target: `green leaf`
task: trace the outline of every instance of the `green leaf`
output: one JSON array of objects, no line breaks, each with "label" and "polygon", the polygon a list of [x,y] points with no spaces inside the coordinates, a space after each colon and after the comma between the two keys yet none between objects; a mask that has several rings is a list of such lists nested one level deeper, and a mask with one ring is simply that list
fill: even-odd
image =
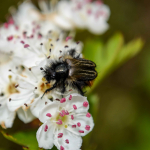
[{"label": "green leaf", "polygon": [[[36,131],[35,131],[19,132],[12,135],[7,134],[3,131],[1,131],[1,132],[5,138],[13,142],[22,146],[23,146],[23,149],[26,150],[39,150],[38,145],[36,138]],[[42,150],[41,148],[40,150]]]},{"label": "green leaf", "polygon": [[120,65],[129,59],[133,57],[139,52],[140,52],[140,51],[142,48],[144,44],[143,40],[140,38],[137,39],[130,42],[122,48],[120,52],[118,57],[117,58],[116,64],[117,63],[116,65]]},{"label": "green leaf", "polygon": [[83,53],[86,59],[88,59],[96,63],[97,66],[96,69],[98,73],[98,77],[96,78],[92,87],[90,90],[88,88],[89,93],[88,94],[95,90],[98,84],[103,81],[103,79],[107,76],[118,67],[134,56],[142,49],[144,42],[139,38],[130,42],[126,45],[124,45],[124,39],[122,35],[123,34],[118,33],[111,37],[108,41],[105,45],[105,47],[102,41],[98,40],[91,39],[86,41]]}]

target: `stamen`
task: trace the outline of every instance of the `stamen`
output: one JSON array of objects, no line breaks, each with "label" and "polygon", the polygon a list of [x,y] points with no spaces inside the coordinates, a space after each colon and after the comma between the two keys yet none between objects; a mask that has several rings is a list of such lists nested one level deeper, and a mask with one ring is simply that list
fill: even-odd
[{"label": "stamen", "polygon": [[70,46],[66,45],[65,44],[65,48],[68,48]]},{"label": "stamen", "polygon": [[69,113],[66,109],[65,111],[65,115],[69,115]]},{"label": "stamen", "polygon": [[74,116],[72,115],[71,114],[71,119],[74,120]]},{"label": "stamen", "polygon": [[59,101],[60,101],[58,98],[54,100]]},{"label": "stamen", "polygon": [[49,126],[45,125],[44,131],[47,132],[48,128],[48,127]]},{"label": "stamen", "polygon": [[73,105],[74,110],[78,109],[77,108],[77,106],[75,105]]},{"label": "stamen", "polygon": [[63,146],[60,146],[60,150],[65,150]]},{"label": "stamen", "polygon": [[84,133],[84,131],[83,130],[79,130],[79,133]]},{"label": "stamen", "polygon": [[76,125],[72,125],[72,128],[76,128]]},{"label": "stamen", "polygon": [[29,106],[25,103],[23,104],[27,107]]},{"label": "stamen", "polygon": [[68,144],[69,144],[69,140],[67,139],[64,141]]},{"label": "stamen", "polygon": [[84,103],[83,101],[83,106],[86,107],[90,104],[86,101]]},{"label": "stamen", "polygon": [[25,44],[24,47],[24,48],[28,48],[29,46],[29,44]]},{"label": "stamen", "polygon": [[69,36],[67,37],[66,38],[66,42],[71,39],[73,38]]},{"label": "stamen", "polygon": [[13,36],[8,36],[10,37],[7,37],[8,42],[9,41],[13,40]]},{"label": "stamen", "polygon": [[20,41],[20,43],[25,44],[25,42],[24,41]]},{"label": "stamen", "polygon": [[62,112],[58,114],[62,117],[64,117],[65,113],[64,115]]},{"label": "stamen", "polygon": [[72,98],[72,95],[70,95],[69,100],[73,99]]},{"label": "stamen", "polygon": [[18,84],[14,86],[16,87],[14,88],[16,88],[20,85]]},{"label": "stamen", "polygon": [[87,112],[86,117],[90,118],[92,116],[90,115],[92,114],[88,113]]},{"label": "stamen", "polygon": [[58,138],[62,138],[63,137],[63,133],[59,133],[58,136]]},{"label": "stamen", "polygon": [[60,103],[62,103],[66,102],[66,98],[62,98],[60,101]]},{"label": "stamen", "polygon": [[90,126],[88,125],[87,124],[85,128],[88,132],[90,130]]},{"label": "stamen", "polygon": [[49,113],[47,113],[46,116],[51,117],[53,116]]},{"label": "stamen", "polygon": [[79,123],[78,121],[77,126],[80,127],[81,125],[80,121]]},{"label": "stamen", "polygon": [[61,123],[63,123],[61,119],[58,119],[57,123],[56,121],[56,124],[61,125],[63,124]]}]

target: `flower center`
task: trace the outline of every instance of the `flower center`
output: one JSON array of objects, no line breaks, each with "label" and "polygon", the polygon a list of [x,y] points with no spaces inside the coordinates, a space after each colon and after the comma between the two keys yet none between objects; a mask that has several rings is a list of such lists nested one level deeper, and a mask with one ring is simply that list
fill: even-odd
[{"label": "flower center", "polygon": [[69,116],[69,112],[66,110],[61,110],[60,112],[56,114],[56,117],[52,118],[51,117],[51,121],[55,123],[56,124],[58,128],[63,128],[61,127],[65,128],[63,127],[67,128],[68,126]]},{"label": "flower center", "polygon": [[46,83],[46,79],[44,78],[42,78],[42,81],[39,85],[40,91],[43,93],[48,89],[51,87],[50,83]]},{"label": "flower center", "polygon": [[19,93],[19,91],[15,88],[17,87],[15,87],[17,83],[12,81],[11,78],[12,80],[12,76],[9,76],[10,81],[6,89],[6,90],[9,96],[10,95],[15,93]]}]

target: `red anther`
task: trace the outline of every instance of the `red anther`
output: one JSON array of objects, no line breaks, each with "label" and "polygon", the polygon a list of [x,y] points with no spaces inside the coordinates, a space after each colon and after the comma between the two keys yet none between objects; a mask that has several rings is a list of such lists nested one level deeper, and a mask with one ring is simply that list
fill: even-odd
[{"label": "red anther", "polygon": [[90,118],[92,116],[90,115],[92,114],[88,113],[87,112],[86,117]]},{"label": "red anther", "polygon": [[60,150],[65,150],[63,146],[60,146]]},{"label": "red anther", "polygon": [[9,41],[13,40],[13,36],[8,36],[10,37],[7,37],[8,42]]},{"label": "red anther", "polygon": [[66,102],[66,99],[64,98],[63,97],[60,101],[60,103],[62,103]]},{"label": "red anther", "polygon": [[84,103],[83,101],[83,106],[86,107],[90,104],[86,101]]},{"label": "red anther", "polygon": [[69,144],[69,140],[67,139],[64,141],[68,144]]},{"label": "red anther", "polygon": [[88,125],[87,124],[85,128],[88,132],[90,130],[90,126]]},{"label": "red anther", "polygon": [[49,113],[47,113],[46,116],[51,117],[53,116]]},{"label": "red anther", "polygon": [[72,125],[72,128],[76,128],[76,125]]},{"label": "red anther", "polygon": [[73,38],[69,36],[67,38],[66,36],[66,41],[70,40],[71,39]]},{"label": "red anther", "polygon": [[79,123],[78,121],[77,126],[80,127],[81,125],[80,121]]},{"label": "red anther", "polygon": [[58,138],[62,138],[63,134],[64,133],[59,133],[58,136]]},{"label": "red anther", "polygon": [[79,130],[79,133],[84,133],[84,131],[83,130]]},{"label": "red anther", "polygon": [[55,122],[59,125],[63,124],[62,123],[62,120],[60,119],[57,120],[59,121]]},{"label": "red anther", "polygon": [[24,41],[20,41],[20,43],[25,44],[25,42]]},{"label": "red anther", "polygon": [[44,129],[45,133],[48,129],[48,126],[46,124]]},{"label": "red anther", "polygon": [[77,106],[75,105],[73,105],[74,110],[78,109],[77,108]]},{"label": "red anther", "polygon": [[26,44],[25,43],[24,48],[28,48],[29,46],[30,45]]},{"label": "red anther", "polygon": [[69,100],[73,99],[72,98],[72,95],[70,95]]},{"label": "red anther", "polygon": [[72,115],[71,114],[71,119],[74,120],[74,116]]}]

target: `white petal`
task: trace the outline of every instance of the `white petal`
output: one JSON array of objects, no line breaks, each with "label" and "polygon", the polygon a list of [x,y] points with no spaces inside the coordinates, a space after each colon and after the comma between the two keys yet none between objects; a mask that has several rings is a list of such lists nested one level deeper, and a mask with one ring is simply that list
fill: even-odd
[{"label": "white petal", "polygon": [[2,102],[3,100],[7,101],[5,100],[7,99],[0,99],[0,115],[1,113],[0,118],[0,123],[3,128],[11,128],[13,124],[15,118],[16,112],[14,111],[9,111],[8,107],[7,107],[6,103]]},{"label": "white petal", "polygon": [[[81,96],[80,94],[74,93],[72,95],[71,93],[72,98],[73,99],[69,100],[70,95],[68,96],[66,98],[67,101],[64,103],[63,104],[63,105],[67,110],[72,112],[72,111],[76,113],[83,113],[88,111],[89,107],[89,105],[86,107],[83,106],[84,101],[85,102],[89,102],[87,101],[87,97]],[[76,105],[77,107],[77,109],[75,110],[73,109],[73,105]]]},{"label": "white petal", "polygon": [[19,108],[17,111],[17,112],[19,119],[25,123],[28,123],[34,120],[35,119],[35,115],[34,117],[33,115],[30,110],[31,109],[27,109],[25,112],[22,108]]},{"label": "white petal", "polygon": [[32,71],[35,76],[39,79],[41,79],[43,76],[41,68],[40,70],[41,66],[43,69],[47,63],[48,60],[46,59],[42,61],[36,66],[31,68]]},{"label": "white petal", "polygon": [[39,116],[40,111],[50,103],[52,103],[50,100],[44,97],[41,99],[41,97],[39,97],[35,99],[30,108],[32,113],[34,113],[32,114],[38,118]]},{"label": "white petal", "polygon": [[52,116],[53,117],[57,112],[59,106],[59,102],[54,102],[47,104],[41,111],[39,116],[39,120],[44,123],[45,121],[49,120],[49,117],[46,116],[47,113],[50,113]]},{"label": "white petal", "polygon": [[[65,129],[63,131],[63,137],[62,138],[58,138],[56,137],[54,141],[55,146],[59,149],[60,149],[60,146],[63,146],[65,150],[79,150],[82,144],[82,138],[81,137],[76,135]],[[69,140],[69,144],[68,144],[64,141],[66,141],[67,138]],[[58,144],[59,142],[59,146]]]},{"label": "white petal", "polygon": [[31,93],[33,92],[29,90],[28,92],[28,90],[24,90],[24,91],[23,93],[15,94],[14,94],[10,96],[11,100],[12,101],[7,100],[7,104],[10,111],[13,111],[21,107],[26,110],[27,108],[26,104],[29,106],[34,100],[34,93]]},{"label": "white petal", "polygon": [[[48,122],[46,122],[42,125],[41,125],[37,132],[36,136],[39,146],[40,147],[46,149],[51,149],[53,146],[54,134],[53,134],[55,129],[53,125]],[[48,129],[45,133],[45,129],[44,131],[46,124],[48,127]]]},{"label": "white petal", "polygon": [[54,17],[54,21],[56,24],[57,25],[62,28],[68,30],[74,29],[74,25],[68,20],[62,16],[61,15],[57,15]]},{"label": "white petal", "polygon": [[[78,116],[79,115],[74,115],[74,120],[70,120],[71,124],[67,129],[73,133],[80,136],[84,136],[93,130],[94,124],[92,116],[90,118],[85,116],[87,115],[85,113],[84,115]],[[87,125],[90,126],[90,129],[88,130],[85,129]],[[81,125],[79,128],[77,124],[78,123],[82,124]],[[76,125],[76,128],[72,128],[72,125]],[[80,133],[79,130],[85,131],[83,132],[85,133]]]}]

